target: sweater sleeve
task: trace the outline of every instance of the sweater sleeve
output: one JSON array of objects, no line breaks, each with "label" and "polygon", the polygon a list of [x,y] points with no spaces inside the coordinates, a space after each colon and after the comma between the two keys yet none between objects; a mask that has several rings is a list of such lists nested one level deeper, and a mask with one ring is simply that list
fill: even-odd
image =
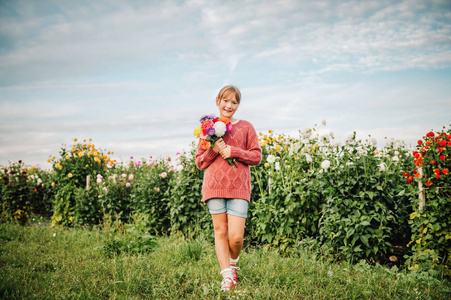
[{"label": "sweater sleeve", "polygon": [[200,145],[200,141],[198,144],[196,156],[196,166],[201,170],[203,170],[210,166],[218,155],[220,153],[216,153],[212,148],[207,149],[209,150],[204,150]]},{"label": "sweater sleeve", "polygon": [[247,135],[247,149],[242,149],[238,147],[231,146],[231,157],[236,157],[239,161],[248,165],[259,165],[261,161],[262,155],[262,151],[259,144],[258,137],[255,130],[249,122],[249,124]]}]

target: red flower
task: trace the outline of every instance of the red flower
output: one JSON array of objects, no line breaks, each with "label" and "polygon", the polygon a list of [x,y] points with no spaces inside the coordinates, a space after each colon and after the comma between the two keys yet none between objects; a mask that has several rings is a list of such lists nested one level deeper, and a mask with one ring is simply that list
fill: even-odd
[{"label": "red flower", "polygon": [[435,164],[435,161],[434,160],[430,160],[432,161],[429,163],[434,164]]},{"label": "red flower", "polygon": [[439,143],[440,146],[446,146],[447,144],[447,142],[445,140],[441,140]]},{"label": "red flower", "polygon": [[440,179],[440,175],[439,174],[435,175],[438,176],[436,178],[437,180]]},{"label": "red flower", "polygon": [[446,137],[447,140],[451,140],[451,134]]},{"label": "red flower", "polygon": [[440,170],[438,168],[434,170],[434,173],[439,174],[440,174]]},{"label": "red flower", "polygon": [[4,172],[7,173],[9,171],[6,169],[4,169]]},{"label": "red flower", "polygon": [[408,177],[409,175],[409,174],[406,170],[403,174],[404,177]]},{"label": "red flower", "polygon": [[413,172],[413,174],[417,174],[417,169],[414,169]]},{"label": "red flower", "polygon": [[406,184],[408,184],[414,181],[414,177],[413,176],[409,176],[406,181]]},{"label": "red flower", "polygon": [[427,181],[426,184],[427,186],[431,186],[432,184],[432,182],[431,181]]},{"label": "red flower", "polygon": [[13,175],[15,174],[15,171],[11,171],[10,174]]},{"label": "red flower", "polygon": [[423,141],[421,140],[419,140],[417,141],[418,145],[422,145],[423,143]]},{"label": "red flower", "polygon": [[34,190],[35,194],[37,192],[37,188],[35,186]]},{"label": "red flower", "polygon": [[[443,152],[443,148],[438,148],[438,152],[441,153]],[[445,144],[446,144],[446,143],[445,142]]]},{"label": "red flower", "polygon": [[451,146],[451,140],[449,143],[448,141],[448,146]]},{"label": "red flower", "polygon": [[428,137],[434,137],[435,135],[432,131],[428,133],[425,135]]},{"label": "red flower", "polygon": [[441,160],[445,160],[445,156],[443,155],[442,155],[438,158]]},{"label": "red flower", "polygon": [[447,169],[443,169],[442,173],[444,174],[448,174],[449,172],[449,170]]},{"label": "red flower", "polygon": [[415,176],[415,177],[419,178],[421,176],[420,173],[416,173]]}]

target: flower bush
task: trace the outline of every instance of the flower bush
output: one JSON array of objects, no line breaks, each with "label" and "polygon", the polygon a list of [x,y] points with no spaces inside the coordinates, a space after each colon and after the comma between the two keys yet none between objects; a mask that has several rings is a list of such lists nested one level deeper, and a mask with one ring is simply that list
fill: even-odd
[{"label": "flower bush", "polygon": [[33,189],[29,181],[27,168],[23,162],[20,160],[16,163],[10,163],[10,165],[2,169],[1,202],[1,220],[3,221],[16,222],[24,225],[29,219],[32,208],[31,206]]},{"label": "flower bush", "polygon": [[451,209],[449,200],[451,199],[451,175],[448,173],[451,168],[451,129],[444,127],[442,131],[436,132],[431,131],[418,141],[417,148],[413,153],[413,160],[415,164],[415,169],[405,174],[407,185],[413,181],[420,182],[423,186],[425,195],[423,200],[416,199],[412,202],[414,211],[410,216],[409,222],[412,228],[412,239],[411,243],[414,254],[408,261],[411,265],[411,269],[419,271],[428,270],[434,272],[434,268],[439,265],[450,275],[449,268],[451,264]]},{"label": "flower bush", "polygon": [[55,173],[55,180],[56,192],[53,207],[52,223],[56,224],[73,225],[74,218],[78,220],[85,217],[85,209],[79,210],[77,208],[83,208],[82,204],[75,205],[76,201],[76,190],[82,188],[86,187],[88,174],[92,179],[98,174],[106,175],[107,170],[107,166],[114,166],[114,162],[100,150],[96,149],[94,144],[91,144],[91,138],[88,143],[85,139],[82,143],[77,143],[77,139],[74,139],[75,144],[68,148],[63,146],[59,152],[60,156],[57,160],[55,156],[50,157],[47,161],[52,163],[52,166]]}]

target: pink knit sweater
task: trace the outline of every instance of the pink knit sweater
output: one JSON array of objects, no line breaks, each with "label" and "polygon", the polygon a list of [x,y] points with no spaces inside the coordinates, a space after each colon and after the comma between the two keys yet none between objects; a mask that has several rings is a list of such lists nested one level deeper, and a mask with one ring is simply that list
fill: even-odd
[{"label": "pink knit sweater", "polygon": [[244,199],[250,202],[251,190],[251,186],[250,165],[258,165],[261,160],[261,150],[256,132],[251,123],[240,119],[237,123],[233,124],[232,130],[226,133],[223,138],[225,143],[231,147],[231,157],[237,158],[237,163],[238,167],[234,169],[217,153],[211,148],[207,150],[202,149],[198,143],[196,159],[196,166],[201,170],[205,169],[202,191],[204,202],[212,198],[233,198]]}]

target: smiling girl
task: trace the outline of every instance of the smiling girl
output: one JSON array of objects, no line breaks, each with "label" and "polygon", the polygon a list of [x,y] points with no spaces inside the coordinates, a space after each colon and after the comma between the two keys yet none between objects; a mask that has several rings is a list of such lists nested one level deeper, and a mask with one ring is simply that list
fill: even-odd
[{"label": "smiling girl", "polygon": [[[234,288],[238,281],[237,274],[238,267],[236,266],[243,243],[244,230],[251,193],[251,185],[250,166],[259,164],[261,160],[261,150],[255,129],[249,121],[235,119],[234,115],[240,106],[241,94],[239,89],[231,85],[227,85],[220,90],[216,100],[220,116],[228,118],[232,124],[232,130],[227,132],[223,139],[219,139],[212,148],[205,150],[199,144],[197,149],[196,164],[199,169],[205,170],[202,190],[203,200],[208,206],[213,221],[215,240],[215,248],[223,279],[221,285],[221,290],[228,291]],[[226,158],[235,158],[237,162],[237,168],[233,168],[227,163]]]}]

